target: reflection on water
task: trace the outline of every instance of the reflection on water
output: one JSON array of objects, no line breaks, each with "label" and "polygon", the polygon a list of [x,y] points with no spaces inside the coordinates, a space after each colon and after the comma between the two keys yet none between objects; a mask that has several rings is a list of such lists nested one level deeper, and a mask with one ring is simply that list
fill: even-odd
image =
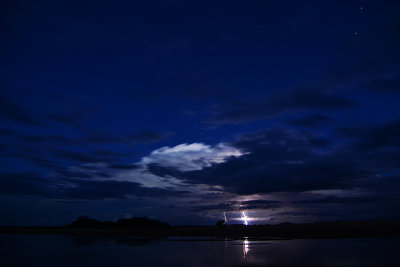
[{"label": "reflection on water", "polygon": [[210,238],[176,238],[154,239],[131,237],[79,237],[48,235],[24,235],[0,234],[0,250],[1,266],[127,266],[251,266],[400,266],[400,262],[397,251],[400,238],[342,239],[263,240],[247,238],[235,240]]},{"label": "reflection on water", "polygon": [[249,248],[249,242],[247,237],[245,237],[245,239],[243,241],[243,257],[246,258],[246,256],[250,249]]}]

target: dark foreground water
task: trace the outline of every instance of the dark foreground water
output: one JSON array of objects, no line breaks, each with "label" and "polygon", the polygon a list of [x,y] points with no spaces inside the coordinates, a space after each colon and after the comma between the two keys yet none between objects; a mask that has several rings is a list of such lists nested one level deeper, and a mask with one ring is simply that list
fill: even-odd
[{"label": "dark foreground water", "polygon": [[155,240],[139,240],[132,238],[112,238],[78,237],[50,235],[34,235],[0,234],[0,266],[400,266],[400,238],[330,239],[315,239],[266,241],[239,240],[215,241],[195,237],[182,239],[178,238]]}]

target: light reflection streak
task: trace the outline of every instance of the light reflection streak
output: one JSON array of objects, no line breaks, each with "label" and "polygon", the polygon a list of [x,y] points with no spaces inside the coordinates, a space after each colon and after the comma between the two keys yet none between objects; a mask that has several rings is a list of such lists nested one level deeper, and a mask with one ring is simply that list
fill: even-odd
[{"label": "light reflection streak", "polygon": [[250,249],[249,248],[249,240],[248,242],[247,237],[245,237],[245,239],[243,241],[243,258],[246,258],[247,254],[248,253]]}]

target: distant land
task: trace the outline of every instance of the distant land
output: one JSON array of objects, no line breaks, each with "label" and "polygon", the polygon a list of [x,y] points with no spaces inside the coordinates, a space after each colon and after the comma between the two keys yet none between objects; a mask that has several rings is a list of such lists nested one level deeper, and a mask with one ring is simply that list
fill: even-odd
[{"label": "distant land", "polygon": [[169,224],[143,217],[139,218],[121,219],[115,222],[104,222],[86,217],[81,217],[75,221],[67,225],[58,227],[0,227],[0,233],[36,234],[82,235],[99,236],[127,236],[160,238],[165,237],[203,237],[228,238],[239,239],[243,238],[262,239],[271,239],[282,238],[286,239],[309,238],[350,238],[373,237],[385,237],[400,236],[400,220],[352,221],[341,221],[327,222],[305,223],[298,224],[292,223],[283,223],[275,225],[246,225],[236,224],[220,226],[170,226]]}]

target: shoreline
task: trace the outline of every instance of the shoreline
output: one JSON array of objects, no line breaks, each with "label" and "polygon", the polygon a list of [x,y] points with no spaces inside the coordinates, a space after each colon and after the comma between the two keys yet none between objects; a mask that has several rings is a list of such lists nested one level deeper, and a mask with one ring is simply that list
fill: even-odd
[{"label": "shoreline", "polygon": [[400,221],[385,221],[381,222],[332,222],[328,223],[296,224],[287,223],[276,225],[228,225],[224,227],[208,226],[172,226],[165,228],[147,228],[143,229],[133,228],[108,228],[104,229],[98,228],[78,228],[56,227],[0,227],[0,234],[32,234],[55,235],[88,236],[111,237],[150,237],[154,238],[173,237],[205,237],[228,238],[234,239],[247,237],[247,238],[264,240],[269,239],[293,239],[316,238],[357,238],[380,237],[393,237],[400,236]]}]

